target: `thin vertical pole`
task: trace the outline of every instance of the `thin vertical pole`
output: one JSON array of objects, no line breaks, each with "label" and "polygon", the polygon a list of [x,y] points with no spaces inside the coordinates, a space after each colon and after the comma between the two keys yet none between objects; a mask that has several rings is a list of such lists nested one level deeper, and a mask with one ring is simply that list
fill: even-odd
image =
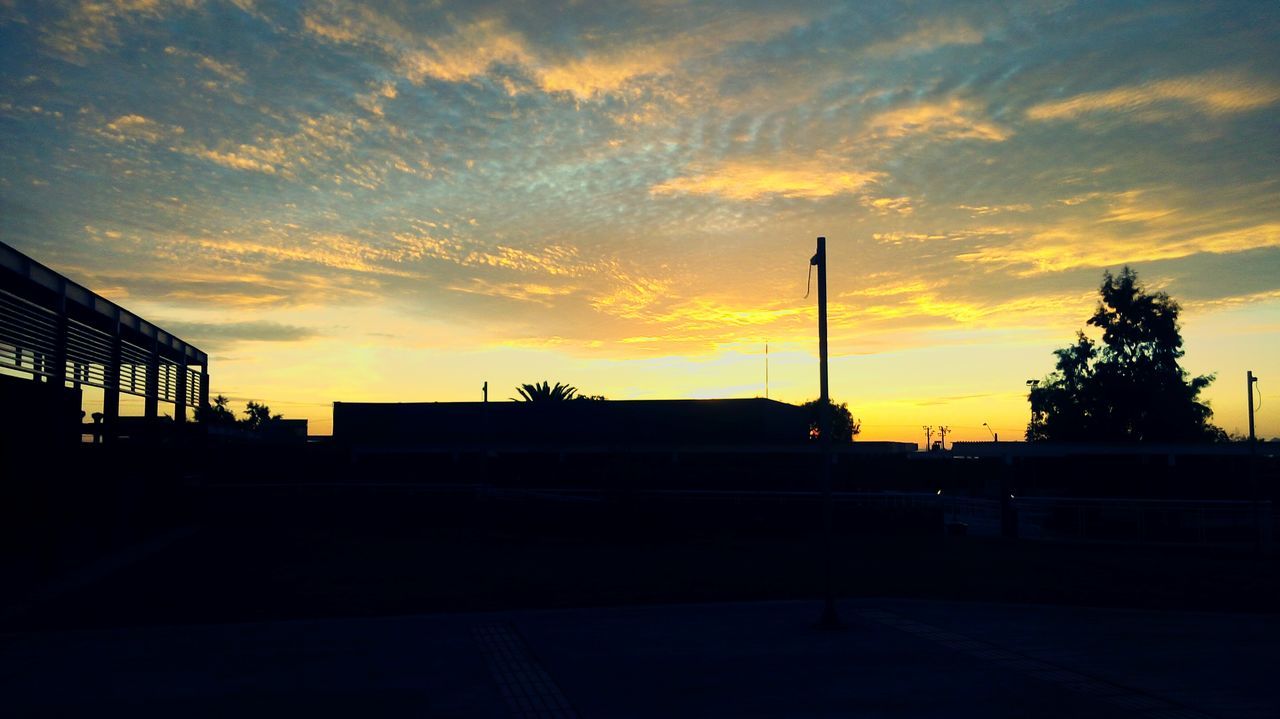
[{"label": "thin vertical pole", "polygon": [[768,399],[769,395],[769,346],[766,340],[765,347],[765,398]]},{"label": "thin vertical pole", "polygon": [[1258,381],[1250,369],[1247,373],[1248,420],[1249,432],[1249,439],[1251,443],[1256,442],[1254,412],[1254,395],[1253,397],[1254,384]]},{"label": "thin vertical pole", "polygon": [[1257,448],[1254,417],[1254,402],[1253,389],[1258,379],[1250,369],[1247,373],[1247,391],[1249,434],[1249,467],[1250,487],[1254,502],[1256,552],[1260,555],[1265,555],[1268,543],[1268,538],[1264,529],[1265,525],[1263,521],[1261,497],[1257,477]]},{"label": "thin vertical pole", "polygon": [[[823,408],[829,400],[828,369],[827,310],[826,257],[826,237],[817,237],[817,252],[810,263],[818,265],[818,322],[820,365],[820,396]],[[825,419],[826,412],[824,408],[823,413]]]},{"label": "thin vertical pole", "polygon": [[819,628],[828,629],[840,628],[841,624],[835,607],[832,571],[833,504],[831,467],[832,461],[832,437],[828,369],[827,294],[826,237],[818,237],[815,254],[810,263],[818,267],[818,322],[820,373],[819,423],[820,461],[820,476],[823,506],[822,513],[824,589],[824,607],[818,624]]}]

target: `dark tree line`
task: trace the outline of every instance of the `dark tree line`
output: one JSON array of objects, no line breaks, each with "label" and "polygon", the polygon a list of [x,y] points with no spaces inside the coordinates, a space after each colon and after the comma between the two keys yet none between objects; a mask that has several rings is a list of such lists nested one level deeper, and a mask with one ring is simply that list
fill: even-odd
[{"label": "dark tree line", "polygon": [[252,431],[258,431],[271,421],[282,419],[282,414],[272,414],[268,405],[249,400],[244,411],[245,418],[238,420],[229,406],[230,402],[228,398],[222,395],[217,395],[212,402],[199,410],[197,414],[197,420],[213,425],[229,427],[238,427]]}]

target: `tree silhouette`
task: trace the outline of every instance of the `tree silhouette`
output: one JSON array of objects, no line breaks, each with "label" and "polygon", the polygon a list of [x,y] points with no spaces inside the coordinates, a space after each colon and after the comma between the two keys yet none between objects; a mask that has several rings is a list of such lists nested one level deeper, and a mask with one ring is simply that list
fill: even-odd
[{"label": "tree silhouette", "polygon": [[1164,292],[1147,293],[1138,281],[1136,272],[1126,266],[1117,277],[1106,271],[1100,290],[1101,299],[1088,323],[1103,330],[1101,345],[1078,331],[1075,344],[1056,351],[1056,371],[1033,386],[1029,393],[1032,415],[1026,434],[1028,440],[1083,441],[1209,441],[1224,438],[1222,430],[1209,423],[1213,411],[1198,399],[1199,393],[1213,381],[1213,375],[1190,377],[1177,363],[1184,353],[1178,323],[1179,305]]},{"label": "tree silhouette", "polygon": [[541,404],[564,402],[574,399],[578,392],[577,388],[557,382],[553,387],[546,380],[541,383],[523,384],[516,388],[523,401]]},{"label": "tree silhouette", "polygon": [[196,421],[205,422],[211,425],[226,426],[232,426],[237,422],[234,413],[229,407],[229,399],[220,394],[215,396],[212,403],[198,409],[196,415]]},{"label": "tree silhouette", "polygon": [[[846,403],[836,404],[828,399],[830,409],[830,418],[833,441],[838,444],[846,444],[852,442],[854,437],[860,433],[860,420],[854,419]],[[801,406],[808,412],[809,432],[810,438],[816,439],[820,434],[820,398],[805,403]]]},{"label": "tree silhouette", "polygon": [[272,415],[269,407],[264,403],[258,403],[254,401],[249,401],[246,406],[245,414],[246,418],[240,422],[245,428],[251,431],[256,431],[261,430],[269,421],[282,419],[282,415],[278,414]]}]

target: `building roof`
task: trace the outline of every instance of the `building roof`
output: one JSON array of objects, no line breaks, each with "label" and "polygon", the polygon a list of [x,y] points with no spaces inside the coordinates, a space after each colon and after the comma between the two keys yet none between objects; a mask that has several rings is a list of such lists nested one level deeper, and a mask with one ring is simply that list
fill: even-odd
[{"label": "building roof", "polygon": [[674,400],[576,400],[552,404],[520,402],[404,403],[364,403],[334,402],[334,441],[365,445],[432,446],[490,443],[511,444],[685,444],[802,443],[807,439],[808,413],[801,407],[766,399]]}]

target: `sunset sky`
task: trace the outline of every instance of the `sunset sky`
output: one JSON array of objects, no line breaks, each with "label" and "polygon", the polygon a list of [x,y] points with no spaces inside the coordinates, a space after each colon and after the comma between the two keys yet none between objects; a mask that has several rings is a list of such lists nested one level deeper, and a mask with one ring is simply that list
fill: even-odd
[{"label": "sunset sky", "polygon": [[1147,284],[1181,301],[1187,370],[1219,375],[1208,393],[1219,426],[1246,431],[1245,370],[1261,375],[1260,435],[1280,435],[1280,2],[1028,2],[1018,3],[644,2],[414,3],[109,0],[64,3],[0,1],[0,239],[210,352],[213,393],[263,401],[327,434],[332,401],[476,401],[486,379],[496,400],[515,396],[515,384],[550,379],[614,399],[763,396],[766,340],[770,347],[770,397],[796,403],[818,395],[814,298],[803,299],[815,236],[829,237],[832,395],[862,419],[865,439],[923,440],[921,425],[951,425],[954,439],[1021,437],[1028,415],[1025,380],[1043,376],[1091,313],[1103,271],[1131,264]]}]

